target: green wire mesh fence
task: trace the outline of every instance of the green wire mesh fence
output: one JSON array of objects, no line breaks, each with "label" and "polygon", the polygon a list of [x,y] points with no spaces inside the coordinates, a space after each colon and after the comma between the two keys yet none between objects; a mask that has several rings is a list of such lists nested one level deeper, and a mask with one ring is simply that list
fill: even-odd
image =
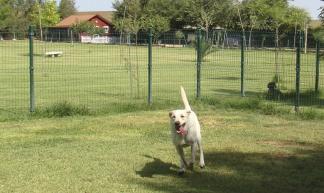
[{"label": "green wire mesh fence", "polygon": [[15,109],[21,109],[28,110],[29,106],[29,67],[28,63],[29,59],[28,50],[29,50],[28,45],[27,33],[0,33],[0,109],[6,109],[4,110]]},{"label": "green wire mesh fence", "polygon": [[[197,40],[198,33],[194,30],[176,31],[153,35],[152,46],[148,41],[148,32],[141,32],[137,34],[117,33],[112,33],[106,36],[74,34],[69,31],[62,31],[55,29],[45,29],[41,39],[37,30],[33,38],[34,92],[35,108],[43,108],[64,101],[77,105],[82,105],[91,109],[100,109],[127,104],[147,104],[149,79],[148,74],[149,55],[148,46],[152,47],[152,86],[151,91],[153,103],[157,102],[180,101],[179,92],[179,85],[184,86],[190,98],[195,98],[197,94],[197,84],[200,83],[200,97],[222,97],[241,96],[243,92],[246,97],[257,97],[281,105],[295,106],[296,96],[300,96],[299,106],[324,107],[324,96],[322,91],[324,86],[323,61],[323,43],[317,47],[317,42],[310,37],[305,47],[303,35],[299,36],[292,34],[281,34],[278,40],[275,33],[269,32],[234,32],[223,30],[215,30],[207,33],[202,31],[200,44]],[[28,33],[0,33],[0,109],[27,111],[30,106],[30,79],[29,70],[30,61]],[[296,94],[296,73],[297,49],[300,45],[300,95]],[[201,62],[200,77],[197,74],[198,54],[201,54]]]}]

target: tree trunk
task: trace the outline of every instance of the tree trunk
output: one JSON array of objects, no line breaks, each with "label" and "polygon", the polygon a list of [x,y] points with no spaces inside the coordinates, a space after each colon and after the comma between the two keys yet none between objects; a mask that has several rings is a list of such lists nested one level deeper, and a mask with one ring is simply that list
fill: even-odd
[{"label": "tree trunk", "polygon": [[140,85],[139,80],[140,82],[139,75],[139,71],[138,56],[138,51],[137,47],[138,37],[138,32],[136,32],[135,35],[135,47],[136,45],[135,49],[136,53],[135,52],[136,60],[136,72],[137,88],[137,97],[140,98]]},{"label": "tree trunk", "polygon": [[206,41],[208,41],[209,35],[209,25],[206,23],[205,27],[206,31]]},{"label": "tree trunk", "polygon": [[304,53],[307,54],[307,50],[308,38],[308,24],[305,23],[305,28],[304,43]]},{"label": "tree trunk", "polygon": [[276,30],[276,36],[275,51],[275,76],[277,77],[275,77],[278,84],[278,89],[279,87],[280,78],[279,75],[279,61],[278,63],[279,57],[279,27],[277,27]]},{"label": "tree trunk", "polygon": [[42,17],[41,9],[40,5],[41,7],[41,3],[38,8],[39,14],[39,21],[40,35],[40,40],[43,41],[43,36],[42,25],[42,21],[41,17]]},{"label": "tree trunk", "polygon": [[296,43],[297,29],[297,22],[295,22],[295,26],[294,37],[294,41],[293,46],[295,50],[296,47]]},{"label": "tree trunk", "polygon": [[244,47],[246,47],[246,44],[245,31],[241,16],[240,10],[241,9],[237,8],[238,16],[239,16],[240,24],[242,29],[242,33],[244,36],[243,35],[243,39],[244,43],[243,41]]},{"label": "tree trunk", "polygon": [[249,37],[249,47],[251,50],[251,41],[252,35],[253,27],[252,25],[250,30]]}]

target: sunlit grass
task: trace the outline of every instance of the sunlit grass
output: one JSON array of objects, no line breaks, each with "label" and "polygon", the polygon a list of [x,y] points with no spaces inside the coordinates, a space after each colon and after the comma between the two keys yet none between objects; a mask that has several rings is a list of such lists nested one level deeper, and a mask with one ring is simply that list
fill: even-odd
[{"label": "sunlit grass", "polygon": [[312,121],[303,121],[263,115],[247,111],[202,109],[194,105],[202,126],[202,132],[206,163],[207,167],[203,171],[196,166],[194,172],[189,171],[184,177],[177,176],[178,158],[170,138],[170,133],[168,125],[168,110],[147,112],[143,111],[111,115],[91,116],[78,116],[62,118],[43,118],[20,121],[13,121],[0,122],[0,192],[140,192],[189,192],[206,193],[213,192],[220,193],[231,192],[236,193],[249,192],[272,193],[279,192],[292,193],[313,192],[320,193],[324,185],[323,164],[324,129],[322,120]]},{"label": "sunlit grass", "polygon": [[[36,108],[46,108],[54,104],[66,101],[78,105],[85,106],[91,109],[100,109],[118,103],[122,105],[130,102],[140,104],[146,102],[148,93],[147,70],[148,58],[146,45],[136,46],[103,45],[56,43],[35,41],[34,49],[35,71],[35,92]],[[196,56],[195,49],[191,47],[179,48],[165,48],[154,46],[153,51],[153,102],[159,102],[167,100],[178,101],[179,97],[179,86],[183,84],[190,98],[196,95]],[[0,41],[0,108],[7,109],[18,109],[27,112],[29,105],[29,65],[27,40],[23,41]],[[206,97],[212,97],[216,95],[240,96],[240,64],[241,57],[240,49],[221,49],[207,56],[202,65],[201,78],[201,96]],[[267,90],[267,85],[275,75],[274,50],[259,49],[257,50],[245,50],[245,86],[246,96],[262,96]],[[279,59],[280,89],[285,93],[289,93],[295,90],[295,53],[291,51],[280,50]],[[306,55],[302,55],[301,86],[301,91],[306,92],[314,89],[315,83],[314,75],[315,71],[315,54],[310,52]],[[315,106],[323,103],[323,95],[312,95],[304,105]],[[44,53],[49,51],[62,51],[64,56],[55,58],[45,57]],[[294,97],[287,100],[281,99],[286,104],[293,105]],[[324,79],[321,73],[320,78],[320,88]]]}]

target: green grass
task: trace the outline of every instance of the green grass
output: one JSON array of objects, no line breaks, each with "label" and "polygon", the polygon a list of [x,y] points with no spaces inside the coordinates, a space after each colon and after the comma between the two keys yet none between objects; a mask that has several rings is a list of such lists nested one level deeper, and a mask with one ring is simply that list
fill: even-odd
[{"label": "green grass", "polygon": [[[124,105],[131,103],[141,104],[147,101],[147,50],[146,46],[131,47],[114,45],[102,45],[55,43],[35,41],[34,45],[36,104],[36,108],[47,108],[52,105],[66,101],[78,106],[84,106],[90,109],[98,110],[108,108],[115,104]],[[153,101],[160,103],[164,101],[179,101],[179,86],[183,84],[190,98],[195,97],[196,79],[196,69],[195,65],[196,55],[194,48],[171,48],[153,47]],[[0,41],[0,108],[6,110],[18,109],[27,112],[29,105],[29,86],[28,47],[27,40],[22,41]],[[202,66],[201,92],[203,97],[212,97],[220,95],[228,96],[240,96],[240,49],[222,49],[207,56]],[[262,96],[267,90],[267,85],[273,78],[275,74],[274,50],[260,49],[258,50],[246,50],[245,85],[247,96]],[[279,57],[280,89],[288,95],[295,88],[295,52],[280,50]],[[315,53],[302,54],[301,91],[305,92],[314,89]],[[304,100],[302,105],[313,106],[323,105],[324,97],[323,93],[319,95],[311,95]],[[45,58],[44,53],[48,51],[63,51],[63,56],[56,58]],[[281,104],[292,106],[294,98],[290,96],[287,100],[283,99]],[[324,75],[321,70],[320,85],[322,90]]]},{"label": "green grass", "polygon": [[280,116],[270,116],[248,110],[251,106],[243,105],[247,110],[237,110],[237,105],[230,108],[220,108],[201,106],[197,102],[192,106],[196,111],[202,125],[202,132],[205,154],[206,168],[202,170],[197,166],[182,177],[177,176],[178,158],[170,138],[167,110],[173,109],[142,111],[94,116],[74,116],[62,118],[47,118],[37,117],[20,120],[8,120],[0,123],[0,192],[72,192],[127,192],[150,193],[154,192],[167,193],[179,192],[204,193],[242,193],[246,192],[265,193],[303,193],[307,192],[322,193],[324,186],[324,150],[324,138],[323,119],[310,121]]}]

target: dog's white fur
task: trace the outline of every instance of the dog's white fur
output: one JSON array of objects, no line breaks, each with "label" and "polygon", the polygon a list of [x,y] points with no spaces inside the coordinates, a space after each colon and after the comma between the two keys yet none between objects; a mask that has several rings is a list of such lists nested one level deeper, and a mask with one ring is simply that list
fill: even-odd
[{"label": "dog's white fur", "polygon": [[[169,112],[171,132],[173,142],[180,157],[180,168],[179,173],[184,173],[186,168],[193,169],[193,165],[195,161],[195,156],[197,145],[200,152],[200,160],[199,164],[202,169],[205,165],[201,138],[200,125],[198,119],[195,113],[191,109],[184,89],[181,85],[180,89],[181,91],[181,96],[185,109],[181,110],[174,110]],[[191,160],[189,166],[185,159],[183,147],[187,146],[191,146]],[[179,133],[180,127],[185,131],[183,134]]]}]

